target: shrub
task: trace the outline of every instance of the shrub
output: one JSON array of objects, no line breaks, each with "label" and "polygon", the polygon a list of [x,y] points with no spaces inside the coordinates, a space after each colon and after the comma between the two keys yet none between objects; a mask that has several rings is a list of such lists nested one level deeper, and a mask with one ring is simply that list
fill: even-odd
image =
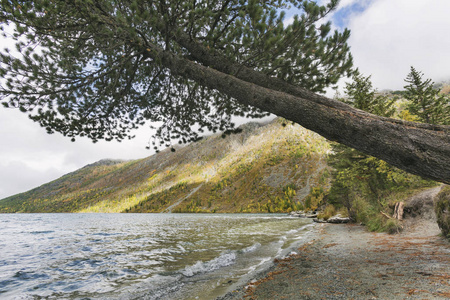
[{"label": "shrub", "polygon": [[403,228],[399,221],[395,219],[387,219],[384,223],[383,228],[382,226],[381,231],[386,232],[390,233],[388,234],[393,234],[398,233],[403,230]]},{"label": "shrub", "polygon": [[323,187],[318,186],[320,187],[314,187],[310,189],[310,193],[309,194],[305,199],[305,203],[304,205],[305,209],[308,209],[313,211],[317,209],[322,203],[323,205],[323,201],[325,194]]},{"label": "shrub", "polygon": [[328,204],[322,212],[318,214],[318,218],[321,219],[327,220],[331,217],[335,215],[336,215],[336,210],[333,204]]},{"label": "shrub", "polygon": [[435,204],[435,210],[438,224],[441,230],[444,237],[450,239],[450,186],[444,186],[441,190],[437,197]]}]

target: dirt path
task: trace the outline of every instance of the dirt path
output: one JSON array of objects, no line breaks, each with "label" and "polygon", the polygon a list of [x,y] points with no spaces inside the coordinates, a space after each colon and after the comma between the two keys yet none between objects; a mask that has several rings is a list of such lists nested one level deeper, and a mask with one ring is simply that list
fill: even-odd
[{"label": "dirt path", "polygon": [[307,178],[305,186],[302,188],[297,192],[297,196],[295,198],[296,201],[302,201],[308,196],[311,191],[311,187],[310,182],[311,179],[317,177],[327,166],[326,161],[321,159],[318,163],[318,165],[314,172],[310,174]]},{"label": "dirt path", "polygon": [[406,204],[406,208],[412,212],[405,212],[404,229],[404,233],[411,236],[418,235],[425,235],[423,236],[432,235],[437,235],[440,231],[436,221],[436,217],[434,211],[434,207],[433,200],[435,196],[439,193],[441,186],[439,186],[434,188],[428,189],[413,196],[409,199]]},{"label": "dirt path", "polygon": [[298,255],[280,262],[269,275],[248,288],[245,299],[450,299],[450,245],[437,236],[425,237],[414,237],[404,236],[400,238],[394,235],[367,233],[363,227],[352,225],[327,225],[321,227],[321,232],[318,238],[313,243],[306,245],[300,250]]},{"label": "dirt path", "polygon": [[195,188],[187,195],[186,196],[179,199],[173,204],[166,208],[162,213],[172,213],[172,210],[177,206],[183,201],[189,198],[190,197],[200,189],[203,185],[203,182],[202,184]]},{"label": "dirt path", "polygon": [[276,263],[274,267],[257,281],[238,291],[227,295],[224,299],[390,299],[450,299],[450,243],[439,236],[439,230],[429,211],[429,200],[437,190],[428,190],[422,196],[424,209],[414,218],[406,218],[405,223],[405,230],[402,234],[390,235],[383,233],[370,233],[363,227],[358,225],[324,224],[318,225],[316,238],[299,249],[298,254]]}]

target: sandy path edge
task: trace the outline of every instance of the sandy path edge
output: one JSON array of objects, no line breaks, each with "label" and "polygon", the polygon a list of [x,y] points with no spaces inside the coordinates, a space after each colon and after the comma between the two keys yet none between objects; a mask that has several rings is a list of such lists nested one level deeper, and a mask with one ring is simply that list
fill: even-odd
[{"label": "sandy path edge", "polygon": [[222,300],[237,299],[450,299],[450,243],[437,235],[425,236],[417,234],[417,232],[392,235],[381,233],[368,233],[363,226],[354,225],[320,224],[319,233],[315,240],[306,244],[299,249],[299,254],[278,262],[257,281],[245,287],[224,296]]},{"label": "sandy path edge", "polygon": [[314,236],[299,248],[297,254],[280,261],[275,261],[275,265],[259,275],[252,281],[218,299],[222,300],[247,299],[443,299],[450,299],[450,242],[442,238],[432,209],[434,197],[441,188],[437,187],[412,196],[410,201],[420,201],[422,208],[419,216],[407,217],[404,222],[405,229],[402,233],[393,235],[367,232],[366,228],[352,224],[318,224],[314,229]]}]

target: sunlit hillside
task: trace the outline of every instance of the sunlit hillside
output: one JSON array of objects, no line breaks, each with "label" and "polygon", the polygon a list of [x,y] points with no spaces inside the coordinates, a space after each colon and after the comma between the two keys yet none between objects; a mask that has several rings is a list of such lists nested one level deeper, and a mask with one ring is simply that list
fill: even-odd
[{"label": "sunlit hillside", "polygon": [[312,206],[321,199],[322,189],[327,187],[329,180],[329,171],[325,161],[329,146],[325,139],[297,125],[293,125],[280,119],[276,119],[268,124],[250,123],[242,126],[242,132],[224,138],[219,134],[180,148],[174,153],[168,149],[144,159],[124,162],[120,161],[103,160],[66,175],[54,181],[27,192],[10,197],[0,201],[0,212],[284,212],[301,208],[306,198]]}]

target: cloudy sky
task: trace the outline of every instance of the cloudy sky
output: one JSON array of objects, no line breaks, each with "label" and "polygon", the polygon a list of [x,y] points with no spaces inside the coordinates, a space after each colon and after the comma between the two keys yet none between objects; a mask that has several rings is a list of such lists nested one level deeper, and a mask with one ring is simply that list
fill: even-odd
[{"label": "cloudy sky", "polygon": [[[350,43],[355,64],[364,75],[372,75],[372,83],[379,89],[402,89],[405,79],[411,65],[425,73],[426,77],[437,81],[450,79],[450,41],[448,37],[450,26],[450,0],[341,0],[339,8],[332,16],[333,23],[338,28],[348,27],[352,33]],[[17,193],[26,191],[86,165],[104,158],[127,159],[135,159],[145,157],[152,154],[145,147],[152,133],[147,127],[138,130],[136,139],[120,143],[112,142],[100,142],[95,144],[85,139],[79,139],[74,143],[58,134],[49,135],[38,125],[29,120],[25,114],[0,107],[0,199]],[[0,40],[1,47],[6,44],[6,40]]]}]

